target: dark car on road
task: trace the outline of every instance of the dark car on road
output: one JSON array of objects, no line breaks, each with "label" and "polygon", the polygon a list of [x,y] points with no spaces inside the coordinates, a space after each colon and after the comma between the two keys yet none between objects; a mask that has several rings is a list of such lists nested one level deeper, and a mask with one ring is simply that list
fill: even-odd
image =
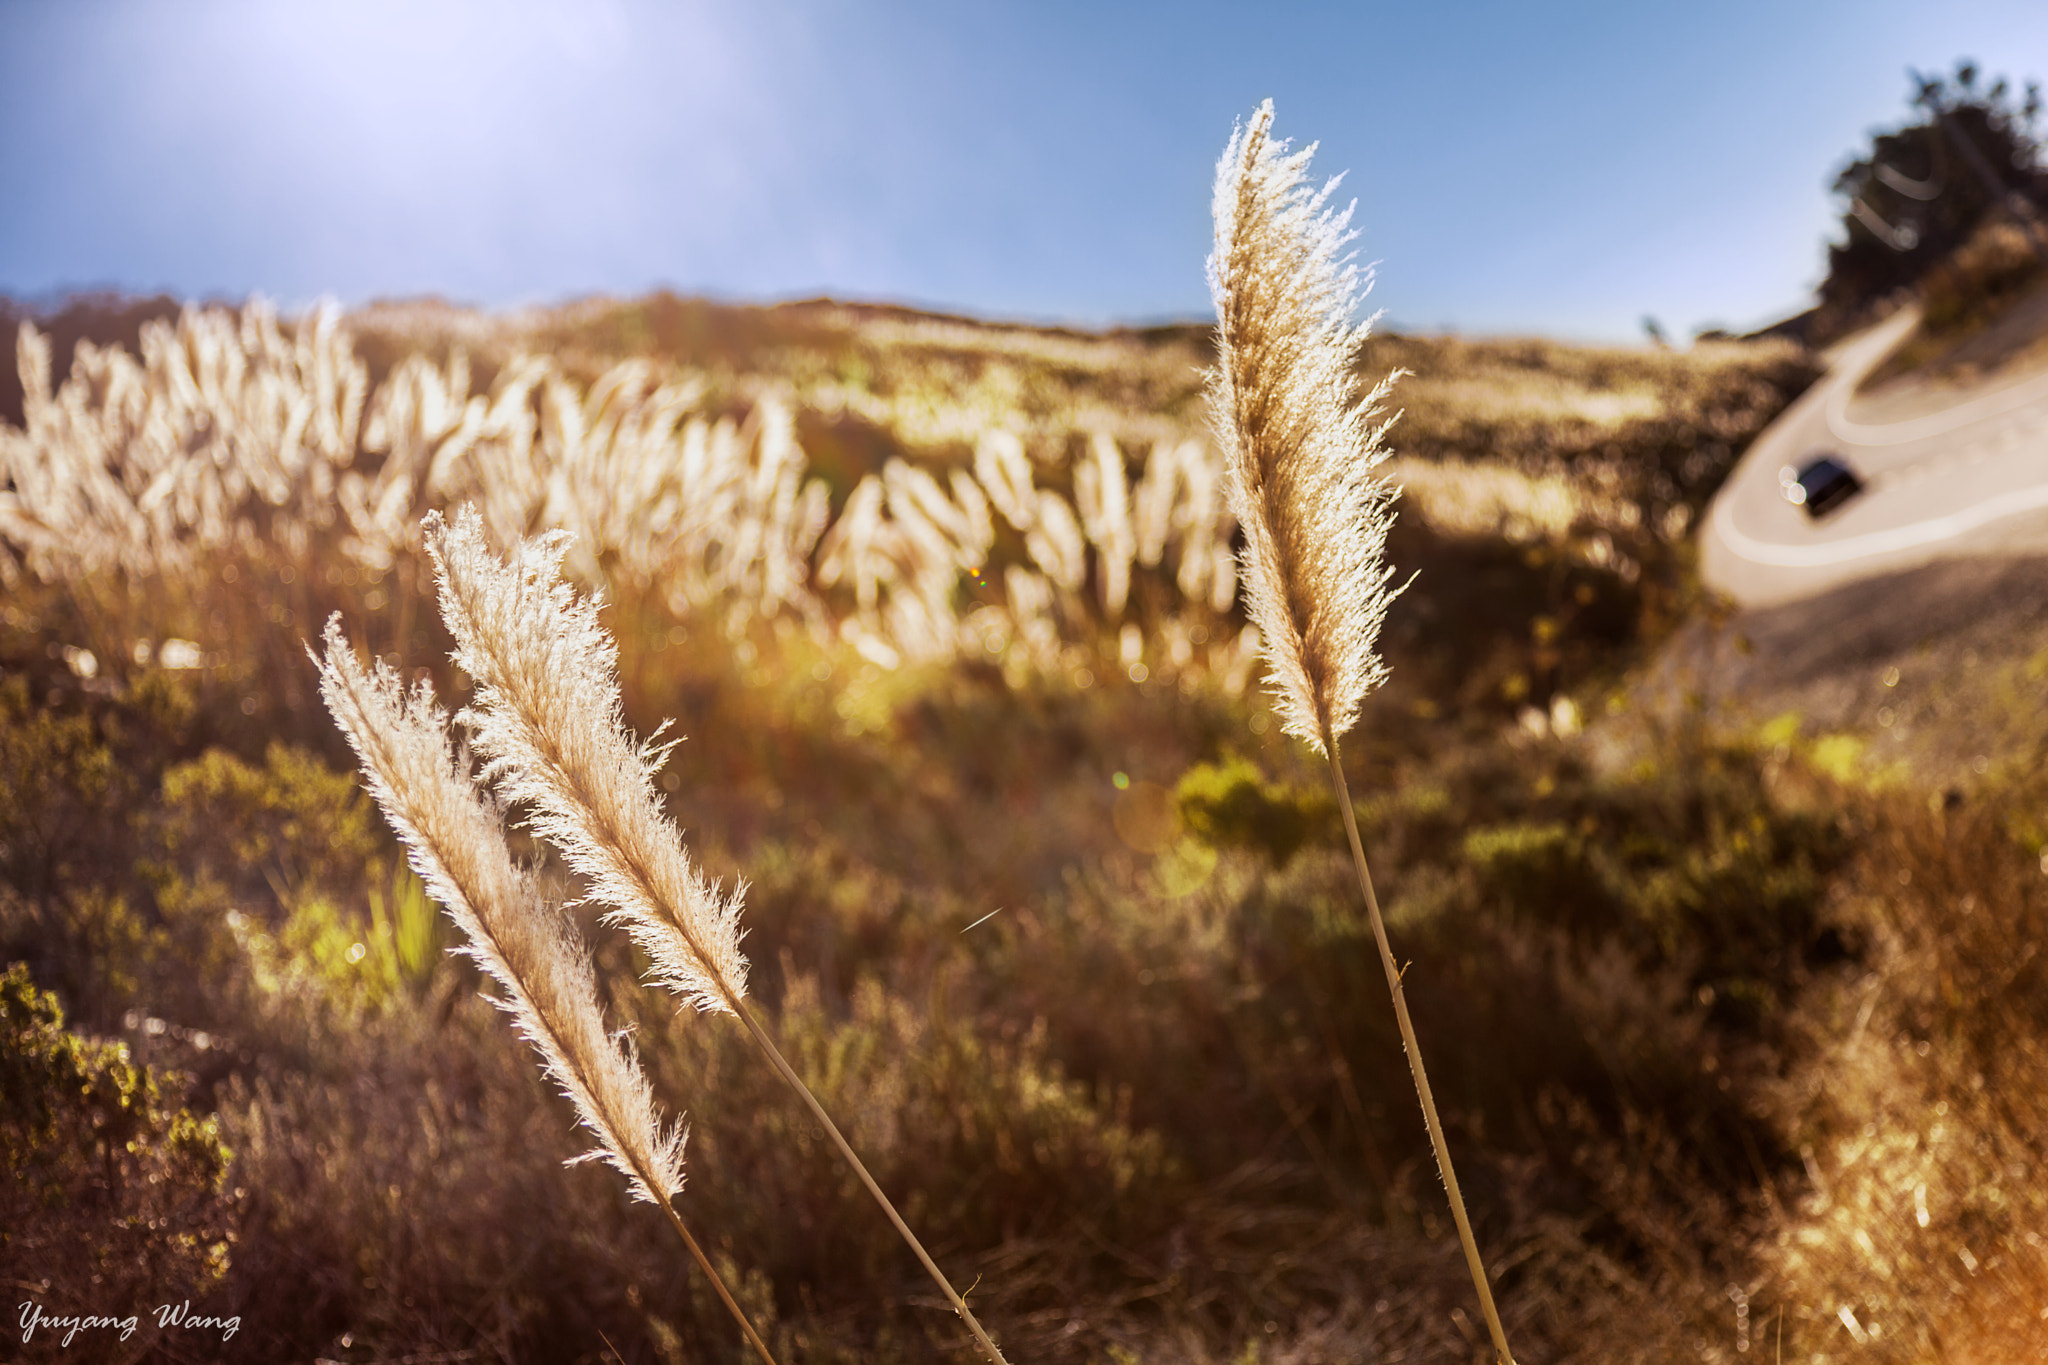
[{"label": "dark car on road", "polygon": [[1781,489],[1787,500],[1803,508],[1809,517],[1818,519],[1833,511],[1863,490],[1863,481],[1843,457],[1837,454],[1820,454],[1781,471]]}]

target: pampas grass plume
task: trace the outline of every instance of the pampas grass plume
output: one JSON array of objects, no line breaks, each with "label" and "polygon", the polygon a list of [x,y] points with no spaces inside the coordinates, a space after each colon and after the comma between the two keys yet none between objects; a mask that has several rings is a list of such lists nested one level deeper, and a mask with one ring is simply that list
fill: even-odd
[{"label": "pampas grass plume", "polygon": [[1219,164],[1214,199],[1216,241],[1207,269],[1218,314],[1219,357],[1211,382],[1212,425],[1227,460],[1230,503],[1246,537],[1241,560],[1249,613],[1265,641],[1272,685],[1285,730],[1321,751],[1355,723],[1360,701],[1386,677],[1375,644],[1394,592],[1384,554],[1396,490],[1376,475],[1386,423],[1374,423],[1394,376],[1362,395],[1354,374],[1370,323],[1350,323],[1369,281],[1344,254],[1351,211],[1326,207],[1337,180],[1316,191],[1306,177],[1314,145],[1293,154],[1270,138],[1271,101],[1231,140]]},{"label": "pampas grass plume", "polygon": [[1284,728],[1326,757],[1411,1072],[1459,1237],[1499,1362],[1514,1365],[1464,1203],[1368,868],[1339,754],[1338,739],[1356,722],[1360,701],[1386,677],[1375,645],[1394,593],[1385,554],[1395,490],[1376,473],[1387,423],[1374,421],[1394,375],[1361,396],[1355,374],[1368,325],[1350,323],[1363,292],[1360,271],[1343,255],[1351,211],[1327,208],[1336,180],[1316,191],[1306,177],[1313,146],[1292,154],[1270,137],[1274,106],[1268,100],[1230,141],[1218,167],[1214,199],[1216,243],[1208,271],[1218,314],[1218,361],[1211,375],[1212,420],[1226,455],[1230,501],[1246,536],[1242,560],[1250,616],[1260,635]]},{"label": "pampas grass plume", "polygon": [[607,919],[624,925],[652,962],[654,979],[702,1010],[733,1014],[817,1122],[991,1359],[1004,1365],[1000,1351],[744,1000],[746,963],[739,951],[739,893],[724,897],[690,864],[674,824],[658,807],[652,782],[667,747],[631,741],[622,719],[614,643],[597,622],[595,602],[579,597],[560,575],[567,539],[559,532],[517,545],[509,562],[496,556],[474,511],[465,509],[451,527],[436,513],[425,519],[427,548],[437,564],[443,615],[456,642],[455,660],[477,683],[476,700],[464,714],[490,764],[485,773],[506,797],[532,808],[531,827],[554,844],[590,884],[590,898],[611,908]]},{"label": "pampas grass plume", "polygon": [[322,695],[361,761],[368,787],[406,847],[414,870],[468,939],[465,951],[505,992],[497,1002],[540,1055],[546,1073],[561,1087],[600,1146],[580,1160],[603,1158],[625,1175],[637,1199],[664,1205],[682,1188],[684,1131],[664,1123],[630,1045],[604,1031],[590,959],[565,919],[509,852],[500,815],[479,790],[475,778],[450,752],[446,721],[424,684],[407,694],[388,666],[366,674],[336,620],[327,628],[325,657],[319,660]]},{"label": "pampas grass plume", "polygon": [[364,672],[336,617],[327,625],[325,657],[317,657],[323,698],[360,759],[370,791],[405,845],[412,866],[467,939],[463,951],[505,991],[498,1003],[540,1055],[545,1073],[558,1084],[599,1146],[573,1162],[603,1158],[626,1177],[635,1199],[660,1206],[755,1351],[770,1365],[774,1358],[671,1203],[683,1185],[684,1128],[664,1121],[630,1043],[605,1031],[592,967],[586,950],[561,912],[510,854],[499,806],[485,793],[465,758],[451,754],[447,721],[424,682],[408,693],[386,665]]},{"label": "pampas grass plume", "polygon": [[579,598],[559,575],[568,537],[558,531],[520,546],[509,563],[493,554],[478,514],[466,508],[451,527],[436,513],[425,519],[427,547],[437,566],[443,615],[456,642],[455,661],[476,681],[476,698],[464,714],[480,751],[492,761],[486,773],[508,801],[530,806],[532,828],[558,846],[570,866],[589,881],[591,899],[610,908],[607,919],[622,924],[653,964],[654,978],[702,1011],[734,1013],[746,991],[747,962],[740,950],[740,895],[725,895],[688,860],[675,824],[660,807],[652,784],[669,746],[631,741],[623,726],[613,643],[597,622],[595,604]]}]

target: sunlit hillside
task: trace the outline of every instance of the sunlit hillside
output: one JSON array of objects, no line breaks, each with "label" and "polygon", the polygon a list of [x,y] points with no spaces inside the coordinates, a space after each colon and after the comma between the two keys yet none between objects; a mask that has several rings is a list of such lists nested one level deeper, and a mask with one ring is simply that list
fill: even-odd
[{"label": "sunlit hillside", "polygon": [[[240,1323],[235,1339],[139,1335],[158,1359],[740,1361],[746,1348],[704,1277],[610,1169],[564,1163],[587,1147],[401,858],[320,698],[307,648],[335,612],[356,642],[460,707],[420,519],[470,505],[501,548],[552,530],[618,646],[627,725],[682,735],[657,784],[695,859],[743,896],[753,995],[790,1057],[1016,1362],[1487,1360],[1324,777],[1272,721],[1237,590],[1235,534],[1201,400],[1208,330],[1059,331],[824,302],[757,308],[657,297],[499,316],[416,302],[285,319],[262,307],[42,317],[19,333],[20,409],[0,422],[0,1060],[0,1269],[55,1312],[183,1299]],[[1859,763],[1845,733],[1718,710],[1656,651],[1718,613],[1692,577],[1691,527],[1743,446],[1817,373],[1811,356],[1781,343],[1703,343],[1683,352],[1389,334],[1367,347],[1373,373],[1399,369],[1389,471],[1405,489],[1390,552],[1404,582],[1383,643],[1392,673],[1345,750],[1397,951],[1519,1360],[2021,1360],[2044,1339],[2048,1046],[2048,841],[2036,754],[2002,750],[1967,792]],[[737,1030],[630,984],[646,961],[583,908],[607,1008],[690,1133],[680,1212],[781,1361],[971,1360],[966,1332]],[[546,886],[573,897],[572,875],[520,835]],[[67,1357],[141,1358],[103,1332]]]}]

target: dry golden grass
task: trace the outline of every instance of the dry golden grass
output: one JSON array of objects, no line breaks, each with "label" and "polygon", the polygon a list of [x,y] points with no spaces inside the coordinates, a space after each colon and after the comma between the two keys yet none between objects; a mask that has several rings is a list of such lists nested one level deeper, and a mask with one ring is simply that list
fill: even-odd
[{"label": "dry golden grass", "polygon": [[[1255,688],[1196,371],[1211,358],[1193,329],[1086,337],[834,306],[749,310],[644,301],[502,320],[448,318],[469,351],[396,355],[365,320],[271,326],[257,309],[151,334],[150,360],[93,353],[30,428],[5,428],[11,579],[0,619],[0,951],[64,997],[71,1029],[123,1037],[179,1103],[216,1116],[234,1161],[226,1188],[178,1187],[193,1227],[233,1229],[228,1266],[206,1284],[258,1356],[346,1359],[432,1354],[598,1361],[734,1358],[728,1315],[609,1170],[561,1170],[575,1121],[475,993],[481,977],[419,948],[416,897],[353,786],[299,646],[337,608],[369,651],[431,673],[438,694],[464,703],[410,516],[467,496],[511,533],[573,530],[570,576],[605,595],[624,725],[681,715],[692,737],[646,778],[707,879],[749,878],[748,997],[872,1170],[1020,1360],[1476,1359],[1488,1339],[1440,1197],[1333,806]],[[1595,725],[1648,640],[1688,611],[1685,524],[1741,444],[1811,369],[1777,348],[1701,347],[1688,355],[1376,335],[1364,373],[1407,367],[1387,466],[1410,486],[1388,558],[1422,571],[1375,645],[1395,664],[1345,746],[1415,1017],[1508,1335],[1522,1360],[1746,1360],[1851,1361],[2025,1359],[2039,1344],[2043,1045],[2038,725],[1986,730],[1990,769],[1946,806],[1922,788],[1842,785],[1814,745],[1663,718],[1619,769],[1571,725],[1516,725],[1524,706]],[[639,969],[628,943],[591,936],[605,1016],[633,1030],[651,1086],[690,1104],[692,1178],[675,1205],[781,1359],[961,1359],[975,1348],[736,1029],[678,1025],[669,1003],[616,987]],[[587,883],[513,830],[548,896],[573,901]],[[77,1162],[59,1172],[97,1217],[133,1208]],[[2041,678],[2015,663],[1999,684],[2033,707]]]},{"label": "dry golden grass", "polygon": [[[472,501],[500,540],[558,527],[574,533],[579,577],[659,595],[673,614],[712,617],[729,635],[781,619],[888,664],[995,655],[1016,673],[1072,668],[1133,625],[1152,668],[1179,666],[1230,603],[1229,520],[1219,504],[1214,454],[1183,436],[1158,442],[1139,466],[1104,428],[1086,433],[1091,459],[1068,492],[1040,486],[1007,410],[982,411],[960,431],[978,450],[1009,450],[1008,460],[979,458],[942,480],[902,455],[886,459],[835,502],[829,481],[810,475],[785,398],[761,396],[738,422],[707,410],[707,380],[625,360],[582,387],[553,362],[514,355],[478,393],[466,354],[401,360],[374,385],[330,314],[306,320],[289,339],[260,306],[239,319],[218,311],[188,311],[176,331],[151,323],[140,362],[119,351],[81,351],[71,374],[55,385],[46,342],[28,326],[19,335],[26,427],[0,429],[0,579],[84,580],[113,568],[159,619],[167,596],[203,596],[208,588],[194,556],[229,546],[309,572],[417,576],[419,514]],[[108,658],[127,654],[140,633],[85,644]],[[1134,487],[1147,517],[1143,559],[1132,519]],[[1156,581],[1133,601],[1133,569]],[[1004,513],[1005,535],[991,519],[991,496]]]}]

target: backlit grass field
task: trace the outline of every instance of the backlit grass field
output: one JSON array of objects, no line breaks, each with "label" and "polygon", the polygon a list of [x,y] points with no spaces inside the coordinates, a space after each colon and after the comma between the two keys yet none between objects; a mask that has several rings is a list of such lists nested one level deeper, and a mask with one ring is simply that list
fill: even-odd
[{"label": "backlit grass field", "polygon": [[[577,1165],[573,1119],[487,1001],[360,788],[303,648],[338,610],[354,638],[462,703],[417,529],[425,511],[471,503],[503,541],[559,526],[620,650],[627,724],[684,734],[658,784],[696,859],[744,896],[754,995],[795,1063],[1015,1362],[1486,1360],[1326,783],[1262,699],[1200,400],[1206,328],[1078,334],[819,302],[757,309],[659,297],[492,318],[426,304],[283,322],[260,310],[46,320],[128,348],[65,356],[22,342],[23,404],[0,431],[0,997],[0,1278],[49,1313],[144,1313],[133,1338],[84,1332],[63,1358],[739,1361],[743,1343],[702,1277],[610,1171]],[[1741,448],[1816,372],[1797,350],[1732,342],[1661,352],[1387,335],[1368,344],[1372,373],[1404,367],[1391,471],[1407,488],[1389,554],[1405,579],[1382,645],[1393,673],[1345,749],[1411,1004],[1520,1360],[2028,1360],[2048,1339],[2048,964],[2048,831],[2036,729],[1991,712],[2038,710],[2043,679],[2021,664],[1982,702],[1987,763],[1976,784],[1844,758],[1857,718],[1742,715],[1644,677],[1663,642],[1714,614],[1690,575],[1689,529]],[[744,1041],[629,983],[644,962],[583,910],[608,1008],[691,1133],[682,1212],[782,1361],[970,1360],[963,1328]],[[237,1333],[158,1331],[150,1309],[185,1299]]]}]

